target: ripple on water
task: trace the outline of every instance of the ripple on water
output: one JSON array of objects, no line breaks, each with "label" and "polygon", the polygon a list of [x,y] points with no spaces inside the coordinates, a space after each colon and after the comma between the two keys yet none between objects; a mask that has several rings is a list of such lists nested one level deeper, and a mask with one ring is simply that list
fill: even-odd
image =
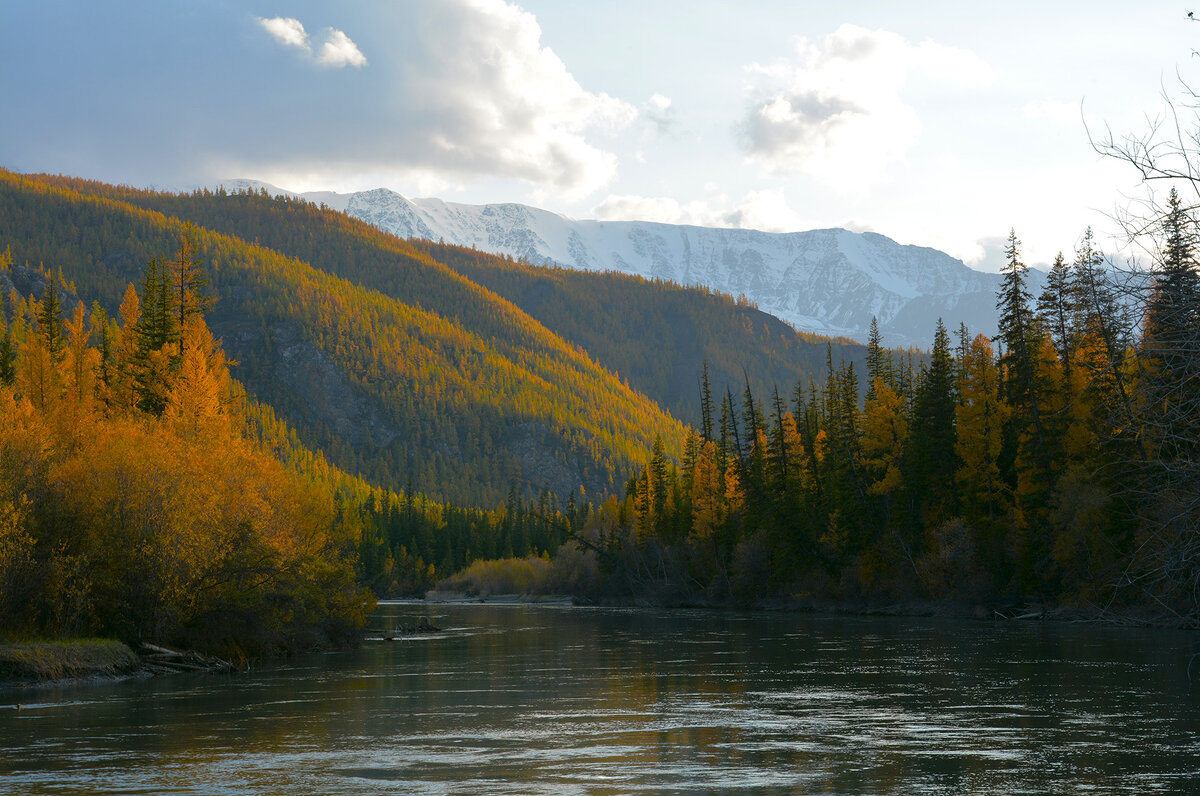
[{"label": "ripple on water", "polygon": [[[42,697],[16,720],[0,720],[0,792],[47,794],[60,792],[315,794],[404,793],[573,794],[738,790],[840,794],[1050,793],[1175,793],[1200,779],[1200,697],[1176,677],[1194,641],[1048,626],[1027,633],[985,625],[769,616],[468,605],[438,607],[438,624],[453,629],[412,643],[370,645],[358,651],[261,667],[247,677],[173,684],[169,681],[120,684],[102,693],[69,690]],[[426,606],[381,605],[379,623],[426,619]]]}]

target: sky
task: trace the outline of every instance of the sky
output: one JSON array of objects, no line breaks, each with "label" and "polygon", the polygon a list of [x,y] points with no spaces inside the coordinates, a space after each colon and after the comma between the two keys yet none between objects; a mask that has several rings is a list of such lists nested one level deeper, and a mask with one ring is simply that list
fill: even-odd
[{"label": "sky", "polygon": [[178,189],[237,177],[259,179],[294,191],[376,189],[469,203],[522,202],[577,218],[632,219],[790,231],[839,226],[944,250],[983,270],[998,270],[1008,231],[1016,230],[1027,263],[1046,264],[1061,250],[1070,255],[1088,225],[1111,252],[1121,247],[1113,214],[1145,192],[1132,167],[1096,155],[1088,136],[1142,134],[1187,81],[1200,86],[1200,28],[1177,2],[773,2],[505,0],[238,0],[1,1],[0,10],[0,166],[23,172],[53,172],[143,187]]}]

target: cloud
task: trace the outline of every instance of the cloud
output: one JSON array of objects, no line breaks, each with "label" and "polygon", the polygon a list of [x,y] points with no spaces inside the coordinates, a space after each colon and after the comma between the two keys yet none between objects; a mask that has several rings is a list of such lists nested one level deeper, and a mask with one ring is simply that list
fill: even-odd
[{"label": "cloud", "polygon": [[659,93],[654,93],[645,104],[643,108],[646,119],[653,124],[659,134],[665,134],[672,131],[676,124],[675,113],[671,99]]},{"label": "cloud", "polygon": [[[586,196],[604,187],[617,174],[617,146],[638,116],[638,108],[595,87],[582,85],[545,41],[536,19],[515,5],[498,0],[440,0],[436,2],[344,3],[327,21],[309,10],[258,19],[223,3],[163,3],[155,19],[107,14],[98,6],[76,22],[91,29],[69,48],[49,34],[63,21],[46,4],[29,4],[27,13],[37,30],[28,44],[0,51],[0,61],[17,63],[17,51],[38,65],[38,82],[0,81],[10,106],[30,109],[31,125],[0,132],[8,164],[32,171],[51,168],[138,184],[186,185],[238,176],[259,178],[289,189],[360,189],[384,185],[403,191],[486,185],[512,192],[503,181],[520,180],[555,201]],[[107,46],[132,51],[143,45],[156,70],[123,59],[105,61],[105,70],[78,70],[78,63],[103,59]],[[221,58],[212,58],[213,41],[223,42]]]},{"label": "cloud", "polygon": [[323,45],[317,57],[317,62],[324,65],[340,68],[346,66],[363,67],[367,62],[365,57],[355,44],[343,31],[330,28],[328,39]]},{"label": "cloud", "polygon": [[676,224],[753,229],[771,232],[789,232],[812,228],[789,205],[782,189],[769,189],[749,192],[734,204],[710,183],[705,199],[682,203],[670,197],[648,197],[633,195],[611,195],[593,209],[592,213],[600,220],[637,220]]},{"label": "cloud", "polygon": [[604,92],[593,93],[582,88],[555,52],[541,43],[541,30],[534,16],[501,0],[458,0],[418,6],[421,14],[411,20],[413,49],[404,55],[401,67],[407,104],[403,123],[418,141],[411,158],[449,171],[519,178],[566,196],[580,197],[609,182],[616,174],[616,156],[591,142],[588,134],[608,135],[627,127],[637,116],[637,108]]},{"label": "cloud", "polygon": [[259,18],[257,21],[267,32],[279,42],[286,46],[296,47],[305,51],[311,53],[311,47],[308,40],[308,35],[299,19],[292,18],[276,17],[271,19]]},{"label": "cloud", "polygon": [[[341,30],[329,28],[326,40],[314,59],[317,64],[335,68],[350,66],[361,67],[367,64],[367,60],[354,42]],[[311,58],[313,53],[308,34],[300,21],[295,18],[274,17],[269,19],[259,17],[257,22],[277,41],[283,45],[300,49]]]},{"label": "cloud", "polygon": [[916,46],[895,33],[846,24],[819,41],[797,39],[792,56],[767,65],[749,64],[751,106],[735,129],[747,159],[770,175],[804,173],[840,187],[865,190],[885,178],[888,167],[903,159],[918,139],[922,128],[917,111],[902,98],[912,76],[922,76],[933,83],[972,88],[992,80],[992,70],[971,52],[926,41]]}]

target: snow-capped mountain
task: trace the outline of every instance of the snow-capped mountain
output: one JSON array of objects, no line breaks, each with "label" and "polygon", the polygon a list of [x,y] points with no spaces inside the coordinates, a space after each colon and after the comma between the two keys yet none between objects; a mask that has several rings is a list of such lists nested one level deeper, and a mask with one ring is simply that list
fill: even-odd
[{"label": "snow-capped mountain", "polygon": [[[400,236],[440,240],[529,261],[591,271],[609,270],[707,287],[735,296],[744,296],[763,310],[791,323],[798,329],[828,335],[844,335],[865,342],[872,317],[877,317],[886,345],[929,345],[939,316],[952,331],[964,321],[973,333],[996,333],[995,295],[1000,276],[973,270],[959,260],[935,249],[900,244],[880,234],[831,229],[781,233],[632,221],[577,220],[537,208],[516,204],[466,205],[431,198],[410,199],[384,188],[350,194],[318,193],[301,194]],[[225,183],[226,187],[279,190],[262,183],[238,180]],[[1030,270],[1031,290],[1040,291],[1042,273]]]}]

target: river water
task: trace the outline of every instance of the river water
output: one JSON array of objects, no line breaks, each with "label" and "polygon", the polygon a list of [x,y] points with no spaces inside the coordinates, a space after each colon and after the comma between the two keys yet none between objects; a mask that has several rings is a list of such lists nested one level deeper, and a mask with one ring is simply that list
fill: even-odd
[{"label": "river water", "polygon": [[[358,650],[297,658],[240,675],[193,675],[0,694],[0,793],[341,794],[743,792],[835,794],[1200,793],[1200,683],[1189,685],[1186,666],[1200,645],[1197,635],[1085,626],[503,605],[434,605],[382,604],[372,624],[385,627],[427,619],[444,628],[441,633],[368,643]],[[1191,673],[1200,682],[1200,658]]]}]

